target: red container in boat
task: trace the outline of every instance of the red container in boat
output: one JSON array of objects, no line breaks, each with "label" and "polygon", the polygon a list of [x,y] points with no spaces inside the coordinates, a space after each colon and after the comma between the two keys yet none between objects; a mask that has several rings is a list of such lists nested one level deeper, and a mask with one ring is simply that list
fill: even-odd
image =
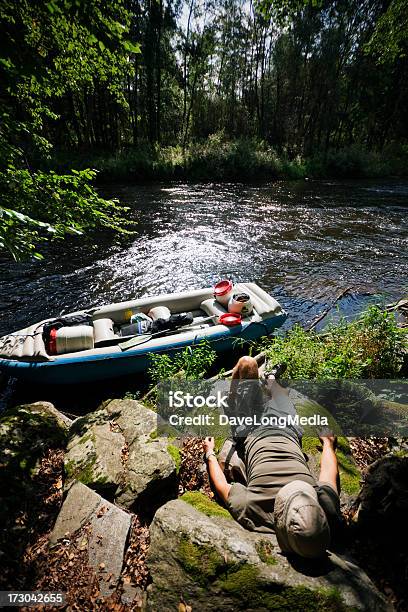
[{"label": "red container in boat", "polygon": [[49,335],[48,352],[51,356],[57,354],[56,338],[57,336],[57,329],[53,328],[50,331]]},{"label": "red container in boat", "polygon": [[218,319],[218,323],[226,326],[229,327],[241,324],[242,320],[242,318],[240,314],[234,313],[222,313]]},{"label": "red container in boat", "polygon": [[50,330],[48,345],[48,353],[52,355],[68,353],[79,351],[88,350],[94,348],[94,331],[92,326],[83,325],[61,327],[58,329],[54,328]]},{"label": "red container in boat", "polygon": [[228,303],[233,291],[233,284],[231,280],[223,280],[219,282],[214,286],[214,298],[221,304],[226,307],[228,306]]}]

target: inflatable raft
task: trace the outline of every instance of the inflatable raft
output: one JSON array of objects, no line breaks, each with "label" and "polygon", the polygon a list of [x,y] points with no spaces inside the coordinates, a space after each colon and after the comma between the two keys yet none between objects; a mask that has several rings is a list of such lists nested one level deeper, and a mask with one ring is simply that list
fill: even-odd
[{"label": "inflatable raft", "polygon": [[[205,339],[217,353],[228,350],[243,341],[250,341],[270,334],[284,323],[287,315],[277,301],[254,283],[242,283],[234,287],[249,295],[253,306],[253,312],[242,319],[241,323],[231,327],[218,323],[219,317],[228,311],[214,297],[212,288],[208,288],[179,293],[143,298],[72,313],[71,317],[88,317],[88,326],[85,331],[92,336],[90,348],[57,354],[51,354],[50,347],[44,339],[44,329],[52,320],[48,319],[12,334],[0,338],[0,370],[10,376],[42,384],[62,384],[94,381],[142,372],[150,366],[149,356],[157,352],[172,355],[188,346],[193,347]],[[135,335],[132,339],[121,336],[121,328],[128,326],[131,318],[136,313],[147,313],[158,306],[168,308],[172,314],[191,312],[193,317],[191,324],[175,330],[153,334]],[[107,325],[111,331],[109,339],[98,337],[99,330]]]}]

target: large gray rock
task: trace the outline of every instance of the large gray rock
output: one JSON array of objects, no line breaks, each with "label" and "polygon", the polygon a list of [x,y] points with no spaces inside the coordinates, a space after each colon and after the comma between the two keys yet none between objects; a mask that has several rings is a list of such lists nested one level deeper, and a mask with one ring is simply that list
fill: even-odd
[{"label": "large gray rock", "polygon": [[105,500],[94,491],[81,483],[77,482],[72,485],[63,504],[50,537],[51,546],[63,538],[70,538],[86,525],[90,527],[86,531],[85,544],[87,548],[89,565],[94,569],[98,576],[100,593],[104,597],[109,596],[119,583],[122,569],[126,543],[131,523],[131,515],[118,508]]},{"label": "large gray rock", "polygon": [[43,458],[53,457],[52,466],[57,477],[59,451],[65,447],[67,436],[67,423],[51,404],[44,402],[38,402],[9,409],[0,416],[0,521],[2,528],[0,532],[0,557],[3,556],[2,576],[6,585],[7,579],[4,575],[4,569],[10,578],[8,583],[12,583],[13,576],[21,567],[21,558],[28,543],[33,541],[33,529],[42,530],[44,521],[38,520],[39,514],[50,511],[52,504],[45,508],[42,492],[44,485],[44,479],[37,479]]},{"label": "large gray rock", "polygon": [[202,612],[241,610],[251,611],[274,610],[330,610],[338,612],[351,609],[384,611],[391,609],[363,571],[353,563],[331,553],[326,562],[315,563],[299,560],[297,564],[291,563],[281,554],[275,537],[251,532],[244,529],[233,520],[222,516],[223,512],[216,504],[204,500],[200,502],[195,494],[195,503],[200,510],[181,500],[173,500],[158,510],[151,525],[151,542],[147,561],[153,581],[149,588],[148,609],[152,611],[159,610],[164,612],[176,610],[181,598],[195,610]]},{"label": "large gray rock", "polygon": [[[29,482],[38,471],[40,460],[49,449],[65,447],[70,421],[55,409],[53,405],[47,402],[35,402],[37,403],[23,405],[7,410],[0,418],[0,461],[3,479],[8,472],[15,485],[21,484],[21,480]],[[8,490],[2,489],[2,496],[6,494]]]},{"label": "large gray rock", "polygon": [[175,488],[176,466],[169,449],[169,441],[165,438],[157,437],[157,415],[139,402],[132,400],[113,400],[92,413],[78,419],[71,426],[65,462],[65,469],[68,483],[78,480],[124,507],[131,509],[142,496],[166,501],[174,495]]},{"label": "large gray rock", "polygon": [[389,455],[379,459],[369,466],[365,476],[365,480],[358,499],[358,522],[361,527],[369,527],[377,530],[381,528],[381,536],[389,538],[396,545],[400,544],[407,531],[405,526],[408,509],[408,455],[404,455],[401,450],[399,455],[395,456]]},{"label": "large gray rock", "polygon": [[121,432],[113,430],[110,416],[104,408],[98,410],[76,420],[70,429],[67,450],[65,457],[65,470],[68,485],[76,479],[100,491],[112,489],[115,491],[121,479],[124,468],[121,457],[125,444],[125,440]]},{"label": "large gray rock", "polygon": [[72,425],[72,420],[70,419],[55,408],[52,403],[44,401],[39,401],[28,405],[23,405],[21,408],[29,409],[32,413],[39,414],[49,418],[54,419],[59,427],[63,429],[67,429]]}]

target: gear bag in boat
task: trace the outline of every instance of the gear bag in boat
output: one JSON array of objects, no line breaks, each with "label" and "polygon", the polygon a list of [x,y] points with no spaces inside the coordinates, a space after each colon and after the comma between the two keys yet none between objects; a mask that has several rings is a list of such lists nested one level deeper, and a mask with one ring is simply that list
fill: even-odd
[{"label": "gear bag in boat", "polygon": [[189,312],[187,313],[172,314],[168,319],[159,318],[153,321],[154,320],[147,321],[145,318],[129,325],[122,326],[121,331],[121,337],[145,334],[155,334],[161,332],[176,330],[181,327],[193,324],[193,314]]}]

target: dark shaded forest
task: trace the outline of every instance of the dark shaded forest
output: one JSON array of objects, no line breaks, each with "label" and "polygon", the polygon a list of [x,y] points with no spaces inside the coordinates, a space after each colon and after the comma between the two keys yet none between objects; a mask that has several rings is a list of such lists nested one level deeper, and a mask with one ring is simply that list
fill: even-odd
[{"label": "dark shaded forest", "polygon": [[130,31],[131,38],[140,43],[141,53],[133,55],[122,85],[123,100],[115,99],[100,79],[95,79],[91,86],[67,92],[54,108],[61,118],[46,125],[51,140],[62,147],[110,151],[146,142],[185,146],[219,132],[229,138],[254,137],[291,156],[311,154],[357,144],[371,149],[404,142],[407,136],[407,59],[404,54],[383,54],[373,43],[373,36],[390,3],[376,0],[342,0],[288,8],[285,12],[244,0],[134,1],[126,3],[131,18]]}]

